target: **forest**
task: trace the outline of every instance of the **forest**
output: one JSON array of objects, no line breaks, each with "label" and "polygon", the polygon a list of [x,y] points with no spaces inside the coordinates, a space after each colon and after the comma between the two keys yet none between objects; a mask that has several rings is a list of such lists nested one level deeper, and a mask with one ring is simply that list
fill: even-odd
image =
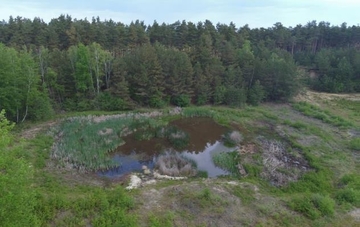
[{"label": "forest", "polygon": [[[133,109],[139,107],[149,107],[158,108],[170,105],[180,106],[199,105],[226,105],[236,107],[247,105],[257,105],[261,102],[280,102],[288,100],[304,85],[318,91],[340,93],[360,92],[360,26],[335,25],[325,22],[312,21],[295,27],[285,27],[280,23],[275,23],[273,27],[263,28],[236,27],[235,23],[214,25],[210,20],[196,23],[180,21],[170,24],[160,24],[155,21],[149,26],[138,20],[128,25],[110,20],[103,21],[99,18],[85,19],[74,19],[68,15],[61,15],[47,23],[40,18],[28,19],[19,16],[0,21],[0,109],[5,109],[7,118],[13,122],[48,119],[54,112],[67,111],[104,110],[109,111]],[[309,71],[315,75],[308,77]]]}]

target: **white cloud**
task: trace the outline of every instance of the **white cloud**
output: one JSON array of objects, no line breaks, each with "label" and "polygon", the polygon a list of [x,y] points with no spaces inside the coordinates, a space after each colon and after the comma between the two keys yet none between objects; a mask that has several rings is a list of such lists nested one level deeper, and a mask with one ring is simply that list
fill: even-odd
[{"label": "white cloud", "polygon": [[74,18],[81,19],[99,16],[102,20],[107,19],[111,19],[128,24],[137,19],[144,20],[146,24],[152,24],[155,19],[160,23],[172,23],[178,20],[184,20],[196,23],[207,19],[211,21],[215,24],[219,22],[229,24],[232,20],[238,27],[247,24],[251,27],[271,27],[275,22],[280,22],[287,26],[295,26],[298,24],[304,24],[311,20],[323,21],[327,21],[337,25],[345,21],[350,25],[357,24],[359,20],[357,10],[360,6],[360,0],[303,0],[299,1],[285,0],[270,0],[262,1],[240,0],[198,0],[194,1],[186,0],[176,0],[172,1],[160,0],[135,0],[126,2],[117,0],[104,0],[100,1],[90,0],[83,4],[76,1],[69,3],[70,0],[58,0],[57,2],[42,0],[1,0],[5,2],[0,9],[0,14],[6,21],[11,14],[13,17],[20,16],[32,19],[38,17],[42,18],[45,22],[49,22],[52,18],[56,18],[63,14],[69,14]]}]

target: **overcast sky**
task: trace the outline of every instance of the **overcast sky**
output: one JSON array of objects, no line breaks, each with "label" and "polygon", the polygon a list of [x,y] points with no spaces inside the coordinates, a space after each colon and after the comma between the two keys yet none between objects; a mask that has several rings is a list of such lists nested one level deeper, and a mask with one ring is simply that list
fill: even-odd
[{"label": "overcast sky", "polygon": [[312,20],[329,22],[333,25],[339,25],[345,21],[350,26],[360,24],[360,0],[85,0],[10,0],[0,0],[0,19],[8,20],[9,16],[20,16],[32,19],[35,17],[41,17],[45,22],[49,22],[52,18],[56,18],[63,14],[69,14],[73,18],[82,19],[87,18],[89,21],[93,17],[99,16],[101,20],[110,19],[127,24],[138,19],[146,24],[152,24],[155,20],[159,23],[172,23],[178,20],[184,20],[196,23],[207,19],[213,22],[213,24],[222,23],[228,24],[232,21],[238,27],[248,24],[251,28],[260,27],[272,27],[276,22],[280,22],[287,27],[299,24],[305,24]]}]

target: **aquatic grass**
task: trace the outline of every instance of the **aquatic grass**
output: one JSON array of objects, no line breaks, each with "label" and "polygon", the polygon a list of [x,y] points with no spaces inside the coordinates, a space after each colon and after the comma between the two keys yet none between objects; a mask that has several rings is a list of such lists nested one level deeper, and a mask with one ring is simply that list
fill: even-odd
[{"label": "aquatic grass", "polygon": [[55,143],[53,147],[52,157],[58,160],[62,166],[74,168],[87,171],[92,170],[109,169],[118,165],[107,155],[123,143],[122,137],[136,130],[136,127],[145,128],[157,128],[165,124],[164,122],[146,118],[154,116],[159,116],[160,114],[156,112],[153,113],[125,114],[113,116],[107,116],[95,117],[91,116],[77,117],[72,117],[67,119],[62,122],[55,136]]},{"label": "aquatic grass", "polygon": [[214,111],[208,108],[192,107],[187,107],[189,108],[184,108],[182,114],[185,117],[209,117],[213,118],[214,116]]},{"label": "aquatic grass", "polygon": [[190,137],[188,133],[181,130],[176,127],[172,126],[165,128],[165,136],[169,141],[175,149],[179,149],[179,150],[184,148],[189,145]]},{"label": "aquatic grass", "polygon": [[229,172],[232,174],[237,175],[239,174],[238,166],[239,160],[239,155],[237,151],[232,151],[234,152],[225,152],[215,153],[212,157],[212,159],[215,165],[220,168]]}]

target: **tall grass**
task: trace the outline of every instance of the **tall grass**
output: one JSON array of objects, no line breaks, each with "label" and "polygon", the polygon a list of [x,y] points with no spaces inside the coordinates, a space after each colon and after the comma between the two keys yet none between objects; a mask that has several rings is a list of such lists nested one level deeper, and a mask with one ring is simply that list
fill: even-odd
[{"label": "tall grass", "polygon": [[186,117],[209,117],[213,118],[215,114],[215,112],[207,108],[193,107],[188,107],[183,109],[182,115]]},{"label": "tall grass", "polygon": [[98,121],[91,117],[74,117],[64,120],[60,126],[56,136],[56,141],[53,148],[52,157],[60,161],[60,164],[81,170],[95,170],[112,168],[118,165],[108,157],[108,153],[112,151],[124,142],[121,138],[122,137],[134,131],[136,127],[145,128],[156,128],[165,123],[152,119],[148,119],[144,114],[138,114],[136,115],[125,115],[121,117],[113,117],[109,116],[106,120]]}]

